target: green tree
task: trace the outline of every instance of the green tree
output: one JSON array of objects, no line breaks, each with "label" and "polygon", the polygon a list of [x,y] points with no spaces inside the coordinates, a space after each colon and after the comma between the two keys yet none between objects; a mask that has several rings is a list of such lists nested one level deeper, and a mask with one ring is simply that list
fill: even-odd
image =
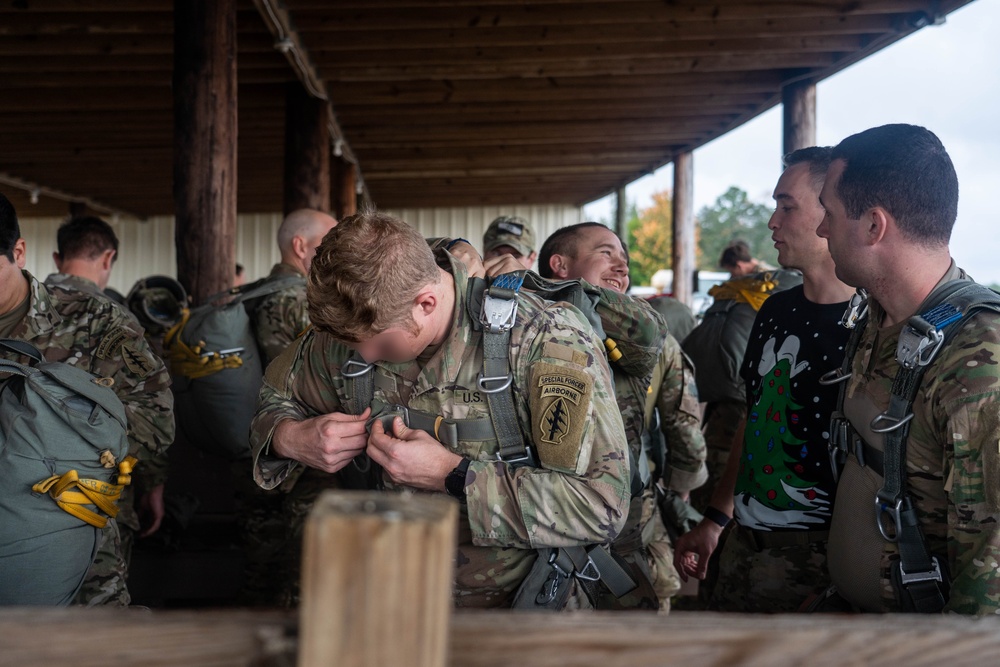
[{"label": "green tree", "polygon": [[713,205],[702,208],[697,217],[699,258],[698,265],[699,269],[715,271],[719,270],[718,259],[727,245],[734,240],[741,239],[747,242],[754,257],[774,265],[777,263],[777,253],[770,239],[771,231],[766,227],[771,214],[771,207],[750,200],[746,192],[733,185],[725,193],[718,197]]}]

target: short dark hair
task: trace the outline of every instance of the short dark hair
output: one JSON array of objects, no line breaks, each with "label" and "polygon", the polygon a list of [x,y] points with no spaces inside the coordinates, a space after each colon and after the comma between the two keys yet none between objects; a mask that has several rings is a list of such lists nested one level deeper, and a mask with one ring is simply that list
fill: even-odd
[{"label": "short dark hair", "polygon": [[17,217],[15,209],[13,205],[6,196],[0,193],[0,254],[6,257],[10,262],[14,261],[13,249],[17,241],[21,236]]},{"label": "short dark hair", "polygon": [[725,269],[731,267],[736,269],[738,262],[749,262],[753,260],[748,243],[742,239],[737,239],[730,242],[722,252],[719,261],[719,266]]},{"label": "short dark hair", "polygon": [[57,232],[57,251],[61,259],[83,259],[94,260],[107,250],[114,250],[117,258],[118,239],[110,225],[100,218],[88,216],[74,218],[61,225]]},{"label": "short dark hair", "polygon": [[832,159],[846,162],[836,191],[851,219],[857,219],[874,206],[881,206],[894,217],[903,235],[912,241],[934,244],[948,243],[957,215],[959,185],[953,163],[939,138],[926,128],[904,124],[892,124],[869,129],[846,138],[833,149]]},{"label": "short dark hair", "polygon": [[813,181],[814,187],[817,193],[822,189],[829,166],[832,161],[833,148],[828,146],[813,146],[792,151],[783,157],[783,165],[785,169],[789,168],[798,164],[809,164],[809,173]]},{"label": "short dark hair", "polygon": [[[589,221],[561,228],[552,233],[545,241],[539,251],[538,262],[538,272],[541,277],[552,279],[554,275],[550,266],[550,260],[553,255],[557,254],[575,257],[578,234],[582,229],[590,227],[600,227],[606,229],[611,229],[602,223]],[[623,242],[626,260],[629,261],[628,250]]]}]

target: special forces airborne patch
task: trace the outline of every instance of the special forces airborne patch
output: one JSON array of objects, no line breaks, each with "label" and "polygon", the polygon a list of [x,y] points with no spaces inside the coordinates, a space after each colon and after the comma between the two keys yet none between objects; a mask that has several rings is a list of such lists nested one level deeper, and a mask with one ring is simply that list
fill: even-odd
[{"label": "special forces airborne patch", "polygon": [[529,400],[532,418],[533,440],[544,468],[580,475],[582,437],[590,409],[593,379],[581,369],[540,362],[532,365],[531,395]]}]

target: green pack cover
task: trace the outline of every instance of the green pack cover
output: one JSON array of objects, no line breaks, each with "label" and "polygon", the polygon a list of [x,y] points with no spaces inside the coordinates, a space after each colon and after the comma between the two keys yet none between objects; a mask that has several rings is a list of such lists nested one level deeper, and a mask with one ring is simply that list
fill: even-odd
[{"label": "green pack cover", "polygon": [[125,408],[112,389],[90,373],[63,362],[45,362],[36,348],[20,341],[0,340],[0,347],[31,358],[31,366],[0,358],[0,444],[0,557],[0,605],[66,605],[74,598],[96,554],[101,530],[62,510],[48,494],[32,492],[32,486],[53,476],[75,470],[80,477],[116,484],[118,464],[128,455]]},{"label": "green pack cover", "polygon": [[252,331],[250,313],[260,298],[304,282],[301,276],[289,276],[276,279],[265,278],[211,297],[207,304],[183,312],[180,322],[166,334],[165,351],[170,367],[176,422],[185,438],[203,450],[233,461],[251,459],[249,431],[263,377],[262,358]]}]

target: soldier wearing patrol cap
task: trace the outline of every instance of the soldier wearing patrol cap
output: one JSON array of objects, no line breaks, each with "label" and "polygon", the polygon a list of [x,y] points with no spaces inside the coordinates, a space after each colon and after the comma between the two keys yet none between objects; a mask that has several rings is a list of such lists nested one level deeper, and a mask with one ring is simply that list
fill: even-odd
[{"label": "soldier wearing patrol cap", "polygon": [[[410,489],[453,495],[461,504],[454,604],[463,607],[504,607],[513,604],[519,587],[533,569],[540,551],[612,543],[624,525],[629,501],[628,449],[602,345],[579,310],[519,292],[509,342],[492,358],[508,367],[515,447],[508,451],[507,419],[495,410],[479,378],[484,369],[486,331],[469,312],[469,292],[483,286],[469,279],[464,267],[444,252],[436,256],[416,230],[390,215],[367,211],[343,220],[323,241],[312,264],[307,291],[313,328],[269,366],[251,433],[256,481],[264,488],[275,488],[301,467],[308,468],[292,493],[314,472],[327,475],[327,486],[344,485],[361,472],[354,457],[366,455],[378,473],[361,482],[391,491]],[[574,577],[566,606],[587,606]],[[360,380],[348,383],[361,376],[370,378],[371,399],[361,400]]]},{"label": "soldier wearing patrol cap", "polygon": [[[7,198],[0,194],[0,337],[24,340],[41,350],[46,360],[70,363],[95,375],[113,379],[112,387],[125,407],[130,454],[138,458],[139,465],[164,452],[173,440],[174,426],[169,376],[161,360],[149,350],[141,329],[132,317],[111,300],[61,286],[47,287],[25,270],[26,244],[21,236],[15,210]],[[131,601],[126,586],[127,571],[117,523],[109,520],[102,537],[103,543],[76,602],[90,605],[103,604],[125,606]],[[10,351],[0,351],[4,357],[24,362],[25,358]]]},{"label": "soldier wearing patrol cap", "polygon": [[483,259],[487,260],[505,254],[513,256],[526,269],[531,269],[537,257],[535,249],[535,239],[533,230],[524,218],[517,216],[500,216],[492,222],[484,235],[483,244]]}]

